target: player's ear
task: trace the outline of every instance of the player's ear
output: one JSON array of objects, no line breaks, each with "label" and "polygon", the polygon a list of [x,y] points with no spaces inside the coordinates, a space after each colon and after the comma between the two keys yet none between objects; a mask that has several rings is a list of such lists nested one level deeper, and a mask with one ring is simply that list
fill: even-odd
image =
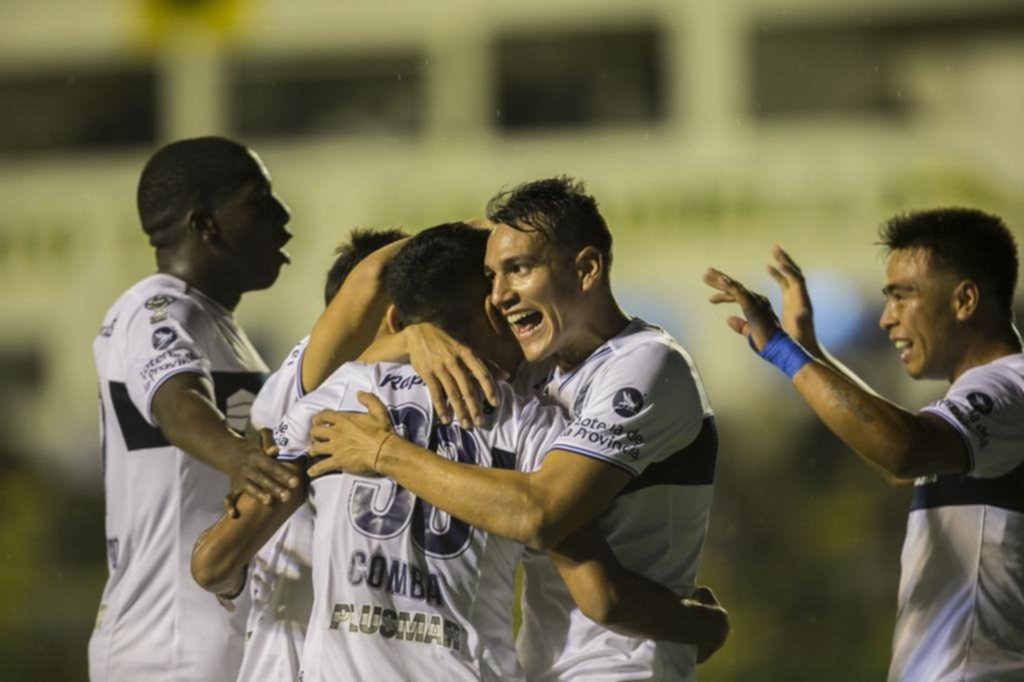
[{"label": "player's ear", "polygon": [[390,333],[394,334],[400,332],[404,327],[395,307],[392,303],[388,307],[384,317],[384,320]]},{"label": "player's ear", "polygon": [[188,230],[203,241],[212,241],[219,235],[219,227],[211,212],[203,208],[196,208],[189,212],[187,218]]},{"label": "player's ear", "polygon": [[952,300],[953,310],[957,320],[960,322],[964,322],[970,319],[974,314],[980,301],[980,292],[976,283],[971,280],[967,279],[959,282],[953,291]]},{"label": "player's ear", "polygon": [[586,246],[577,253],[575,261],[576,274],[582,291],[587,291],[593,288],[603,277],[606,265],[604,258],[600,251],[592,246]]}]

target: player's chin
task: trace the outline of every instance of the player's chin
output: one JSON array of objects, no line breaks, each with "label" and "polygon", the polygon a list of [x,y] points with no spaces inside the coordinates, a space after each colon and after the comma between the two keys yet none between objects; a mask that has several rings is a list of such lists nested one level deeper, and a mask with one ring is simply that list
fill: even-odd
[{"label": "player's chin", "polygon": [[249,290],[261,290],[269,288],[276,282],[280,275],[283,264],[283,261],[278,263],[269,265],[261,269],[250,277],[250,283]]}]

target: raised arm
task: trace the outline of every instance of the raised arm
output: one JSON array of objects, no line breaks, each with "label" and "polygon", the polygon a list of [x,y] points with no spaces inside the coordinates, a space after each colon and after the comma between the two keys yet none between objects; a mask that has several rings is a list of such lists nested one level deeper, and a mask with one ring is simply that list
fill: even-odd
[{"label": "raised arm", "polygon": [[730,628],[728,614],[708,587],[700,587],[687,597],[622,566],[598,528],[591,523],[569,537],[548,553],[575,601],[584,615],[607,628],[627,636],[697,645],[699,663],[704,662],[725,643]]},{"label": "raised arm", "polygon": [[302,359],[301,378],[304,391],[309,392],[318,386],[343,363],[357,358],[373,341],[389,302],[383,277],[388,263],[407,240],[401,239],[379,249],[366,257],[355,266],[335,296],[315,324]]},{"label": "raised arm", "polygon": [[828,352],[818,339],[815,325],[813,308],[810,295],[802,269],[781,246],[775,245],[772,250],[773,262],[768,264],[767,270],[779,285],[782,296],[781,326],[785,332],[807,350],[812,356],[870,393],[875,392],[850,369]]},{"label": "raised arm", "polygon": [[969,465],[969,456],[962,438],[956,430],[941,418],[925,413],[912,413],[868,390],[824,362],[813,357],[782,330],[767,298],[749,290],[719,270],[709,269],[703,280],[718,292],[711,297],[711,303],[738,303],[744,316],[731,316],[727,322],[735,332],[750,339],[756,351],[763,357],[785,371],[802,397],[829,428],[861,457],[887,474],[899,479],[907,480],[926,475],[966,471]]}]

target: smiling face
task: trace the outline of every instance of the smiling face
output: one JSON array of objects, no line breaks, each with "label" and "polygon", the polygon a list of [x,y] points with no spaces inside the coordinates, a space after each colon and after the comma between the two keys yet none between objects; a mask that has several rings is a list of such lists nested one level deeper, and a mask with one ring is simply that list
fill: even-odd
[{"label": "smiling face", "polygon": [[886,302],[879,324],[886,331],[899,352],[901,360],[910,376],[916,379],[950,379],[963,350],[953,302],[953,294],[959,280],[952,271],[935,265],[928,252],[919,248],[894,250],[889,257],[883,289]]},{"label": "smiling face", "polygon": [[245,291],[264,289],[272,285],[277,278],[283,264],[290,262],[288,255],[282,248],[292,235],[284,228],[290,218],[290,212],[283,202],[272,192],[270,175],[256,154],[249,152],[256,167],[255,176],[218,203],[212,214],[219,227],[225,259],[232,274]]},{"label": "smiling face", "polygon": [[557,354],[569,346],[580,290],[575,276],[573,259],[557,252],[540,233],[521,231],[500,223],[495,228],[488,241],[485,262],[485,271],[491,281],[491,302],[496,310],[509,324],[528,362],[535,362]]}]

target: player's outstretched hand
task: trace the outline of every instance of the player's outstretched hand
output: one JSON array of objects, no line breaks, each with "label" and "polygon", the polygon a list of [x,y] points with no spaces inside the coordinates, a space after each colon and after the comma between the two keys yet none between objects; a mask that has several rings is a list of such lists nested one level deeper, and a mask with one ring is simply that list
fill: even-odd
[{"label": "player's outstretched hand", "polygon": [[427,386],[436,412],[442,423],[450,423],[452,411],[463,427],[470,428],[483,422],[483,399],[493,406],[498,406],[498,386],[487,365],[471,350],[434,325],[425,323],[408,326],[403,332],[407,337],[410,363]]},{"label": "player's outstretched hand", "polygon": [[779,285],[782,296],[782,308],[781,323],[784,331],[813,354],[818,355],[818,344],[814,326],[813,309],[803,272],[799,266],[781,246],[775,245],[772,250],[774,262],[767,264],[767,271]]},{"label": "player's outstretched hand", "polygon": [[756,350],[760,352],[768,341],[781,327],[768,299],[764,296],[749,290],[743,285],[726,274],[714,268],[709,268],[703,278],[704,282],[718,292],[709,297],[709,301],[714,304],[727,303],[738,303],[744,316],[730,316],[727,321],[730,328],[751,340]]},{"label": "player's outstretched hand", "polygon": [[285,502],[289,500],[293,490],[300,485],[299,477],[291,470],[275,459],[278,450],[269,429],[262,429],[259,433],[259,445],[251,441],[247,441],[242,455],[237,460],[236,466],[230,474],[231,485],[230,490],[224,501],[225,511],[232,518],[238,518],[236,503],[239,496],[244,492],[265,505],[271,505],[275,499]]},{"label": "player's outstretched hand", "polygon": [[706,661],[724,645],[730,631],[730,626],[728,613],[720,604],[711,589],[706,586],[698,586],[690,598],[684,599],[683,603],[690,607],[700,610],[704,626],[702,630],[703,635],[701,641],[697,642],[698,651],[697,662],[702,664]]},{"label": "player's outstretched hand", "polygon": [[369,409],[367,413],[343,412],[323,410],[313,417],[310,430],[311,444],[308,454],[315,459],[321,457],[308,471],[310,478],[330,472],[342,472],[359,475],[376,475],[377,459],[385,441],[394,435],[393,426],[385,405],[374,395],[359,391],[358,400]]}]

